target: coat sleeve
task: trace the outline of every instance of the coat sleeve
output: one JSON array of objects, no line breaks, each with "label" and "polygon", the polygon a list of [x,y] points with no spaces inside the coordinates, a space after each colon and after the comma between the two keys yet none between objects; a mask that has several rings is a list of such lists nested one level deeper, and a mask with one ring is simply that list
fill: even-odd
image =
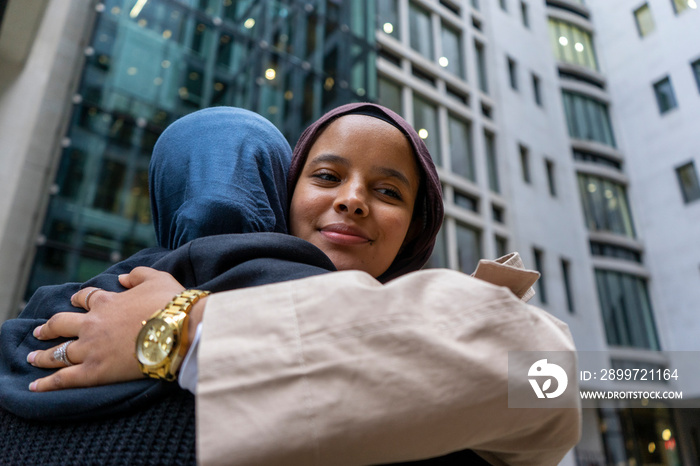
[{"label": "coat sleeve", "polygon": [[549,314],[518,299],[510,290],[448,269],[413,272],[384,286],[363,272],[349,271],[212,295],[206,304],[199,358],[199,383],[197,389],[197,447],[200,464],[360,465],[406,461],[432,457],[470,448],[493,464],[526,465],[556,465],[580,437],[580,405],[575,381],[570,382],[573,408],[516,409],[508,407],[508,351],[571,351],[575,349],[567,326]]}]

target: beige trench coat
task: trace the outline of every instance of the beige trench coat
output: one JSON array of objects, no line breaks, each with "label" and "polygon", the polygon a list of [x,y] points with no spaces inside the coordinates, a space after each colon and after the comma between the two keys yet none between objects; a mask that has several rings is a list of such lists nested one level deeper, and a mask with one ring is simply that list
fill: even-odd
[{"label": "beige trench coat", "polygon": [[580,437],[580,409],[516,409],[507,407],[508,351],[571,351],[575,349],[567,326],[545,311],[526,304],[520,297],[528,297],[537,272],[519,272],[491,261],[482,261],[475,275],[480,279],[450,270],[428,270],[412,273],[383,285],[364,272],[349,271],[212,295],[208,298],[199,350],[199,380],[197,390],[197,453],[200,464],[253,465],[362,465],[414,460],[470,448],[494,464],[525,465],[555,465]]}]

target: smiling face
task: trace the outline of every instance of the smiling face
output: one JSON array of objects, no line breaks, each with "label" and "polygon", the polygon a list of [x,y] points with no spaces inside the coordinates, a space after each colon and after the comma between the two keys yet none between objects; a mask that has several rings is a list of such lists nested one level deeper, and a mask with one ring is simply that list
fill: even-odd
[{"label": "smiling face", "polygon": [[332,260],[338,270],[364,270],[376,278],[389,268],[404,242],[410,226],[420,181],[419,171],[410,144],[401,132],[390,124],[374,117],[363,115],[346,115],[332,122],[317,138],[310,150],[292,196],[290,214],[290,233],[317,246]]}]

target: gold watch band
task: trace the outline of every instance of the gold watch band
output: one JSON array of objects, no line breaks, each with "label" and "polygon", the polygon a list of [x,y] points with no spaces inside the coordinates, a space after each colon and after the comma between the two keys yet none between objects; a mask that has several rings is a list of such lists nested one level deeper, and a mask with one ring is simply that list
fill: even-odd
[{"label": "gold watch band", "polygon": [[[149,320],[157,318],[166,321],[172,322],[177,328],[177,345],[172,350],[168,357],[164,359],[161,363],[153,365],[144,364],[139,359],[139,365],[143,373],[150,377],[168,380],[169,381],[175,380],[177,371],[186,353],[187,343],[187,319],[188,315],[195,303],[211,293],[208,291],[188,289],[183,291],[177,295],[162,309],[156,312]],[[139,354],[138,346],[144,342],[137,340],[137,355]],[[146,327],[148,320],[141,323]]]}]

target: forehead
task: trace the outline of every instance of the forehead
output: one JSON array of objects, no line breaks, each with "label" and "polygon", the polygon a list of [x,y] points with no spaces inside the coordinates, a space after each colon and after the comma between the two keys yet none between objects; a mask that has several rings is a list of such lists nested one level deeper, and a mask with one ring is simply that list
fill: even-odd
[{"label": "forehead", "polygon": [[375,165],[381,165],[405,171],[407,176],[413,178],[417,183],[420,178],[420,170],[411,145],[406,136],[397,128],[385,121],[371,116],[351,114],[343,116],[331,122],[322,132],[310,148],[308,161],[316,156],[324,154],[334,154],[345,158]]},{"label": "forehead", "polygon": [[397,128],[385,121],[368,115],[353,115],[343,116],[331,122],[320,134],[310,148],[309,155],[322,151],[326,152],[330,151],[340,154],[349,153],[347,154],[360,153],[368,156],[372,154],[383,154],[385,159],[394,161],[403,160],[409,165],[413,164],[418,169],[412,147],[406,136]]}]

